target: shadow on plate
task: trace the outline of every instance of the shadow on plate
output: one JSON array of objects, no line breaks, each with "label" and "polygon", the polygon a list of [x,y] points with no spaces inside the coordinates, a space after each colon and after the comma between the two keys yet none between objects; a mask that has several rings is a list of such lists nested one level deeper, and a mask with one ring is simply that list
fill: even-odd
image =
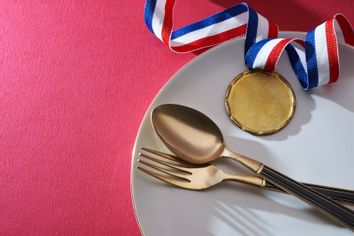
[{"label": "shadow on plate", "polygon": [[[219,191],[224,188],[235,188],[235,197],[237,200],[231,202],[220,194],[220,198],[215,200],[210,207],[211,215],[220,219],[225,224],[232,228],[236,232],[238,232],[242,235],[254,235],[258,236],[265,235],[273,235],[272,231],[278,227],[277,222],[271,222],[264,218],[259,216],[258,212],[270,212],[275,215],[282,215],[298,219],[308,222],[320,224],[333,224],[337,227],[343,228],[343,227],[329,218],[324,216],[317,211],[301,202],[293,197],[280,193],[272,193],[278,196],[270,198],[267,190],[262,190],[249,186],[232,183],[226,183],[215,188],[211,191]],[[242,191],[243,198],[238,198],[237,193],[238,191]],[[282,199],[282,202],[277,202],[274,198]],[[245,194],[247,194],[248,198],[244,198]]]}]

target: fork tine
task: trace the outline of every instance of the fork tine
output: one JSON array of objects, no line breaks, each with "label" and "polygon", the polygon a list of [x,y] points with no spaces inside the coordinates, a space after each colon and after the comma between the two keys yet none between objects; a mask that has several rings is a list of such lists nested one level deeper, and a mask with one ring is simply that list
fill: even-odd
[{"label": "fork tine", "polygon": [[179,181],[174,178],[161,175],[147,169],[143,167],[139,166],[137,168],[147,174],[160,180],[175,186],[187,189],[191,189],[188,184],[188,182],[183,182]]},{"label": "fork tine", "polygon": [[141,147],[141,150],[143,150],[150,153],[155,154],[155,155],[163,157],[167,159],[175,161],[179,161],[177,157],[173,155],[162,152],[155,150],[143,147]]},{"label": "fork tine", "polygon": [[204,165],[197,165],[190,163],[187,162],[174,155],[159,151],[144,147],[140,147],[140,149],[147,152],[166,159],[174,161],[176,164],[176,165],[184,167],[199,167]]},{"label": "fork tine", "polygon": [[153,169],[160,171],[164,173],[172,176],[183,181],[185,181],[190,182],[187,175],[180,174],[170,171],[169,171],[166,169],[151,163],[145,161],[141,159],[138,159],[138,162],[144,165],[148,166]]},{"label": "fork tine", "polygon": [[150,160],[161,164],[177,170],[188,173],[188,174],[192,174],[191,169],[187,167],[183,167],[179,165],[175,164],[162,160],[158,159],[147,154],[141,153],[137,154],[142,157],[144,157]]}]

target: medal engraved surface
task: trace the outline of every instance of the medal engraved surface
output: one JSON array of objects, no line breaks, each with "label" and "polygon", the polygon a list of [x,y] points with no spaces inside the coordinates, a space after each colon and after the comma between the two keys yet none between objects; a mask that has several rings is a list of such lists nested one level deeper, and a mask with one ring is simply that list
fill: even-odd
[{"label": "medal engraved surface", "polygon": [[236,76],[234,80],[229,85],[225,97],[225,104],[228,115],[233,122],[242,129],[256,135],[265,135],[274,133],[280,130],[289,123],[295,111],[296,101],[294,93],[289,83],[279,74],[275,72],[266,72],[259,70],[254,70],[252,71],[246,71]]}]

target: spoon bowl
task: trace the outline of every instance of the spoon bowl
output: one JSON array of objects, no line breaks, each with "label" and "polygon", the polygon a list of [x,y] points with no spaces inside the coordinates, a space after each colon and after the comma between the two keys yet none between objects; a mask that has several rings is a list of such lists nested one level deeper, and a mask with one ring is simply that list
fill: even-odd
[{"label": "spoon bowl", "polygon": [[152,111],[151,119],[154,129],[166,146],[183,160],[196,164],[203,164],[214,160],[222,154],[225,148],[223,137],[221,132],[217,125],[208,117],[202,113],[191,108],[180,105],[172,104],[165,104],[157,107]]}]

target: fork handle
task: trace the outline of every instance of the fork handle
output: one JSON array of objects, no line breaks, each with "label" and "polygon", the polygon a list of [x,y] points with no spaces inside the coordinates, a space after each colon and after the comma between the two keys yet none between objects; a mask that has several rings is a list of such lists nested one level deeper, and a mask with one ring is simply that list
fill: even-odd
[{"label": "fork handle", "polygon": [[[325,186],[311,184],[305,183],[301,183],[304,185],[318,192],[319,192],[327,197],[331,198],[331,199],[340,201],[348,203],[354,203],[354,191],[345,189],[336,188]],[[286,192],[273,184],[269,182],[266,182],[263,188],[274,191],[284,192]]]},{"label": "fork handle", "polygon": [[322,194],[303,185],[280,173],[267,166],[263,165],[258,171],[258,175],[262,176],[265,180],[273,184],[284,191],[292,194],[305,201],[319,210],[325,214],[331,217],[350,229],[354,232],[354,212],[351,210],[333,201],[326,197]]}]

